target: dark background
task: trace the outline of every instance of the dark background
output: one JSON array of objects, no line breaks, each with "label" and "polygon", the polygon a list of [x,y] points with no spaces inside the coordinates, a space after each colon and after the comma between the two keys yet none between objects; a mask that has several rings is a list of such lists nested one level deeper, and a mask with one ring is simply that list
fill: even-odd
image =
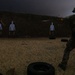
[{"label": "dark background", "polygon": [[3,34],[4,36],[8,36],[8,29],[9,25],[11,22],[13,20],[16,26],[16,36],[21,37],[48,37],[49,35],[49,28],[51,24],[51,22],[53,22],[55,26],[56,37],[67,37],[71,35],[71,32],[69,24],[67,20],[67,18],[58,17],[50,16],[46,16],[42,15],[44,16],[38,15],[29,14],[17,13],[5,12],[1,12],[0,15],[0,19],[3,25]]},{"label": "dark background", "polygon": [[75,0],[0,0],[0,11],[4,11],[15,12],[19,13],[32,14],[42,15],[53,16],[62,17],[66,17],[73,14],[72,11],[75,6]]}]

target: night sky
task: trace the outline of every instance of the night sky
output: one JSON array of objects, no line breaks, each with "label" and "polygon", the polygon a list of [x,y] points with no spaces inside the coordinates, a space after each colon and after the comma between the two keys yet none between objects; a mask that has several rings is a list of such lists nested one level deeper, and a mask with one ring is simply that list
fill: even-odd
[{"label": "night sky", "polygon": [[73,12],[72,14],[72,11],[75,6],[75,0],[0,0],[0,11],[10,11],[24,13],[36,14],[41,15],[56,16],[60,17],[64,17],[74,14]]}]

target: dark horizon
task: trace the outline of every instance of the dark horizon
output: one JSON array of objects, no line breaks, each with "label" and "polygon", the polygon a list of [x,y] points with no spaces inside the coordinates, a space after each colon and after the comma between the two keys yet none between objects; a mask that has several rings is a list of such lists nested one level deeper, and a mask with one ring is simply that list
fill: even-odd
[{"label": "dark horizon", "polygon": [[32,0],[34,1],[28,0],[0,0],[0,11],[6,11],[13,12],[22,13],[26,13],[40,15],[55,16],[60,17],[64,17],[69,16],[73,14],[72,11],[75,6],[75,0],[70,0],[72,1],[66,0],[67,1],[63,0],[56,0],[58,1],[51,0]]}]

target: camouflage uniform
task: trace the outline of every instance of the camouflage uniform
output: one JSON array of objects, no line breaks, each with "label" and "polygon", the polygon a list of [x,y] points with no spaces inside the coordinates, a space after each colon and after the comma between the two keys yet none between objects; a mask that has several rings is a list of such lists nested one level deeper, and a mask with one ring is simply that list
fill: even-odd
[{"label": "camouflage uniform", "polygon": [[63,67],[66,71],[66,68],[69,57],[70,52],[75,48],[75,39],[73,38],[71,38],[68,42],[64,51],[63,59],[62,60],[61,65],[63,65]]},{"label": "camouflage uniform", "polygon": [[70,24],[72,25],[70,25],[72,33],[72,35],[68,42],[67,41],[66,47],[64,51],[64,54],[61,62],[58,66],[63,70],[65,71],[66,69],[67,64],[69,57],[70,52],[75,48],[75,23],[74,19],[70,21]]}]

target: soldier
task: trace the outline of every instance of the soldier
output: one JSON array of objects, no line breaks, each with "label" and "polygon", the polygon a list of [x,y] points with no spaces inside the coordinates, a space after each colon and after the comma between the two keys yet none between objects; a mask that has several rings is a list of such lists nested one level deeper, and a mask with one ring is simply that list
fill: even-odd
[{"label": "soldier", "polygon": [[65,71],[67,66],[68,61],[70,52],[75,48],[75,15],[74,15],[70,17],[69,20],[72,33],[71,37],[68,42],[67,41],[66,47],[64,51],[64,53],[61,63],[57,66],[59,67],[63,70]]}]

